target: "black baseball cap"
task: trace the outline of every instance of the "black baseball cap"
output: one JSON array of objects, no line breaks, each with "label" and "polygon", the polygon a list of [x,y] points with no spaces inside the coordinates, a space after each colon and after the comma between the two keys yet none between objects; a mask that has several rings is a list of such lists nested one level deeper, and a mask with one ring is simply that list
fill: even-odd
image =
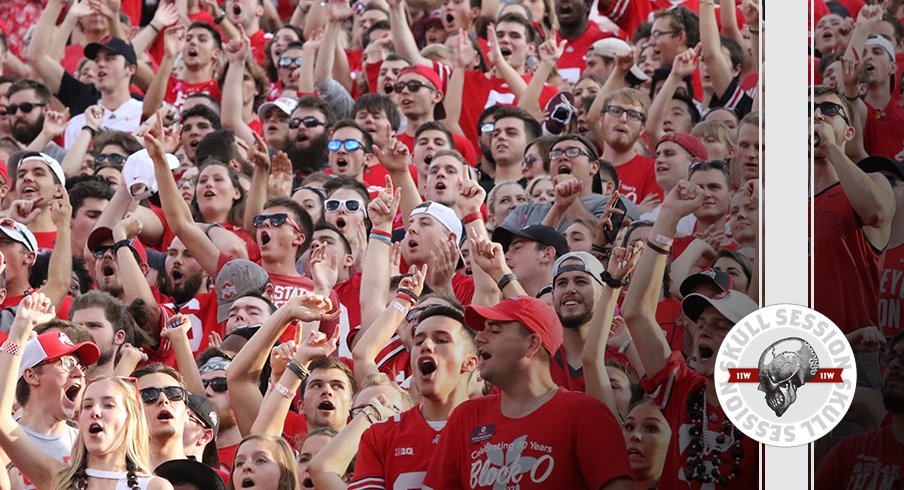
[{"label": "black baseball cap", "polygon": [[84,50],[85,57],[94,61],[99,50],[104,49],[123,56],[130,64],[137,65],[137,56],[131,44],[121,39],[114,37],[107,37],[99,43],[91,43],[86,46]]},{"label": "black baseball cap", "polygon": [[728,273],[710,268],[705,268],[699,272],[689,276],[680,284],[680,292],[683,298],[695,292],[695,289],[704,284],[710,284],[716,286],[722,293],[733,289],[733,279]]},{"label": "black baseball cap", "polygon": [[215,439],[219,429],[219,418],[214,405],[204,396],[193,394],[188,394],[187,405],[190,410],[192,415],[200,421],[205,428],[212,429]]},{"label": "black baseball cap", "polygon": [[879,156],[870,156],[858,162],[858,167],[866,173],[872,173],[882,171],[887,171],[893,173],[899,180],[904,181],[904,164]]},{"label": "black baseball cap", "polygon": [[178,459],[168,461],[158,466],[154,471],[159,476],[167,480],[174,485],[181,485],[190,484],[195,486],[201,490],[226,490],[226,486],[224,481],[214,469],[207,465],[198,461],[189,459]]},{"label": "black baseball cap", "polygon": [[563,235],[553,228],[542,224],[536,224],[514,231],[501,226],[494,229],[492,237],[493,241],[501,244],[504,251],[507,251],[512,241],[517,237],[522,237],[542,244],[548,246],[554,247],[556,251],[556,257],[560,257],[569,252],[568,244],[566,239]]}]

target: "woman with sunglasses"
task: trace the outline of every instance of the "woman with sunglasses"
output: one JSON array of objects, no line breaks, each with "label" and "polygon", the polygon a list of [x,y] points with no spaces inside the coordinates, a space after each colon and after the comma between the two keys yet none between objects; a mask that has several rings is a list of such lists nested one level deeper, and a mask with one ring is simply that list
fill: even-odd
[{"label": "woman with sunglasses", "polygon": [[52,319],[56,314],[47,296],[38,292],[25,297],[20,305],[8,337],[0,349],[0,428],[0,445],[23,475],[38,489],[67,489],[112,488],[110,481],[116,481],[116,490],[135,489],[159,490],[172,489],[168,481],[150,475],[147,448],[148,432],[134,380],[111,377],[99,377],[89,383],[80,401],[77,419],[80,429],[68,465],[50,457],[37,446],[11,416],[16,384],[15,375],[19,369],[25,344],[36,325]]}]

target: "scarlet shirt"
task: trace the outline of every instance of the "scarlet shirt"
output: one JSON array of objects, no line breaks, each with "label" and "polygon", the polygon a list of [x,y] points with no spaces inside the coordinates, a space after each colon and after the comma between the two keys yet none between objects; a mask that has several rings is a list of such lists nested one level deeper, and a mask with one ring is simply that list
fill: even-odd
[{"label": "scarlet shirt", "polygon": [[168,79],[164,100],[181,110],[187,96],[197,93],[204,93],[208,94],[218,101],[221,101],[221,93],[219,85],[216,79],[212,79],[207,81],[193,84],[172,76]]},{"label": "scarlet shirt", "polygon": [[[661,371],[640,381],[646,393],[652,393],[654,400],[660,407],[664,416],[672,430],[669,450],[667,454],[659,484],[659,489],[690,489],[713,488],[697,480],[688,482],[685,473],[684,465],[689,456],[687,452],[691,441],[695,436],[691,435],[694,427],[689,414],[688,400],[691,395],[704,389],[706,382],[705,378],[688,367],[684,361],[680,351],[673,351],[665,366]],[[743,453],[740,472],[726,484],[717,487],[721,489],[746,489],[758,488],[759,448],[756,441],[738,432],[740,439],[740,448]],[[721,453],[720,475],[727,476],[732,474],[732,468],[735,463],[733,453],[736,447],[734,437],[726,437],[722,444],[713,442],[715,447],[709,457],[703,456],[703,463],[709,473],[712,469],[711,456]],[[705,409],[707,423],[706,430],[719,434],[723,421],[731,424],[721,408],[708,403]]]},{"label": "scarlet shirt", "polygon": [[635,157],[623,164],[615,166],[620,182],[619,191],[620,195],[626,197],[635,203],[639,203],[648,195],[653,194],[657,195],[660,199],[663,197],[663,191],[656,182],[653,159],[638,153]]},{"label": "scarlet shirt", "polygon": [[51,251],[54,249],[57,232],[53,231],[51,232],[33,232],[37,243],[39,253]]},{"label": "scarlet shirt", "polygon": [[[225,338],[224,325],[219,323],[217,319],[217,309],[218,305],[215,291],[198,294],[179,308],[171,301],[160,304],[164,321],[178,313],[186,315],[190,321],[191,327],[188,332],[189,343],[192,351],[195,355],[206,350],[209,345],[209,336],[214,332]],[[168,341],[163,343],[168,345]]]},{"label": "scarlet shirt", "polygon": [[267,58],[267,54],[265,48],[267,43],[273,38],[273,34],[265,31],[260,29],[249,37],[252,53],[254,60],[258,65],[262,65]]},{"label": "scarlet shirt", "polygon": [[[461,135],[452,133],[454,149],[459,152],[470,165],[476,166],[478,159],[478,157],[474,147],[468,139]],[[396,136],[399,141],[405,144],[412,153],[414,152],[415,138],[407,133],[403,133]]]},{"label": "scarlet shirt", "polygon": [[878,262],[881,251],[875,249],[867,239],[860,220],[844,192],[840,183],[836,183],[815,196],[812,201],[814,209],[814,292],[815,296],[814,309],[824,314],[841,328],[845,334],[866,326],[878,325],[877,305],[879,297],[879,271]]},{"label": "scarlet shirt", "polygon": [[383,489],[388,488],[421,489],[431,457],[439,443],[441,431],[434,430],[423,417],[419,405],[380,423],[375,424],[364,432],[359,443],[354,475],[355,479],[348,486],[348,490]]},{"label": "scarlet shirt", "polygon": [[562,346],[553,354],[550,364],[550,373],[554,382],[559,386],[571,391],[582,392],[586,392],[583,367],[574,368],[568,364],[564,346]]},{"label": "scarlet shirt", "polygon": [[624,31],[626,37],[630,38],[636,30],[637,26],[647,21],[654,9],[651,0],[613,0],[608,8],[604,8],[602,3],[598,4],[600,14],[610,19]]},{"label": "scarlet shirt", "polygon": [[[591,21],[587,24],[587,28],[581,35],[574,39],[567,41],[562,55],[559,59],[556,66],[559,74],[571,83],[576,83],[586,67],[586,63],[585,56],[594,42],[605,38],[614,37],[613,33],[602,31],[595,22]],[[557,34],[557,42],[560,43],[564,39],[561,34]]]},{"label": "scarlet shirt", "polygon": [[878,311],[878,322],[876,326],[882,330],[885,336],[892,337],[901,331],[902,323],[902,313],[904,309],[902,303],[904,299],[904,244],[891,249],[887,249],[880,259],[879,268],[880,273]]},{"label": "scarlet shirt", "polygon": [[501,395],[492,395],[466,401],[457,407],[448,421],[432,459],[424,483],[424,488],[443,489],[509,488],[532,489],[598,489],[609,482],[621,478],[632,478],[622,429],[610,411],[601,402],[586,395],[559,388],[552,398],[528,415],[517,419],[507,417],[501,411]]},{"label": "scarlet shirt", "polygon": [[881,156],[893,160],[904,160],[904,109],[899,104],[897,100],[892,99],[882,111],[867,105],[867,118],[864,133],[864,144],[866,152],[872,156]]},{"label": "scarlet shirt", "polygon": [[849,436],[843,439],[829,451],[816,472],[815,488],[826,489],[892,489],[901,487],[904,462],[899,443],[894,439],[890,424],[871,431]]}]

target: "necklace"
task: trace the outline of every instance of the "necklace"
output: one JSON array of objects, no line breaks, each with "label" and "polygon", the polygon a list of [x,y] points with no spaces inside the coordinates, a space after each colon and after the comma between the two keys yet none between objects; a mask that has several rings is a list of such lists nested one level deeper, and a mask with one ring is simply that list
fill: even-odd
[{"label": "necklace", "polygon": [[138,477],[132,465],[128,463],[128,470],[125,472],[114,472],[89,468],[85,468],[75,474],[76,486],[77,490],[86,490],[88,487],[88,477],[102,479],[115,480],[119,481],[125,478],[130,489],[139,489]]},{"label": "necklace", "polygon": [[[713,438],[713,432],[706,429],[709,421],[706,413],[707,405],[705,386],[699,390],[692,392],[688,399],[687,406],[688,413],[692,426],[690,430],[691,441],[688,447],[685,471],[688,480],[696,480],[706,483],[726,484],[741,472],[741,464],[744,454],[741,447],[742,433],[726,418],[721,424],[720,429]],[[730,475],[721,475],[719,468],[722,463],[721,457],[730,450],[734,461]],[[707,471],[704,456],[710,456],[712,471]],[[729,440],[730,447],[723,452],[718,450],[718,446],[724,445]],[[713,439],[714,444],[710,444],[709,439]]]}]

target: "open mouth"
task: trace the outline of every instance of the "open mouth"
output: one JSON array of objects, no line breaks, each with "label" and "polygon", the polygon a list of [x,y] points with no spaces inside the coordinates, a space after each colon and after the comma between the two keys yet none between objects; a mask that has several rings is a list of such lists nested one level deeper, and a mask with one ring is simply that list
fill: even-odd
[{"label": "open mouth", "polygon": [[454,16],[451,12],[446,14],[444,19],[447,25],[452,25],[456,22]]},{"label": "open mouth", "polygon": [[412,250],[417,248],[418,247],[418,243],[414,240],[409,240],[408,242],[408,246],[409,250]]},{"label": "open mouth", "polygon": [[302,485],[304,488],[308,489],[312,489],[315,487],[311,478],[308,477],[303,480]]},{"label": "open mouth", "polygon": [[260,242],[262,246],[266,246],[271,241],[271,237],[267,231],[262,231],[260,235]]},{"label": "open mouth", "polygon": [[335,407],[333,403],[327,400],[325,400],[318,405],[318,410],[325,411],[331,411],[335,410]]},{"label": "open mouth", "polygon": [[500,51],[503,56],[506,57],[510,56],[512,53],[512,49],[502,47],[504,48],[500,48]]},{"label": "open mouth", "polygon": [[428,376],[435,372],[437,368],[435,361],[429,358],[422,358],[418,363],[418,368],[423,376]]},{"label": "open mouth", "polygon": [[424,163],[428,166],[432,161],[434,157],[433,154],[429,154],[424,157]]},{"label": "open mouth", "polygon": [[557,168],[557,174],[560,175],[566,174],[570,174],[572,173],[572,169],[568,166],[566,165],[562,165]]},{"label": "open mouth", "polygon": [[237,2],[233,7],[233,9],[232,10],[234,15],[237,16],[241,15],[242,11],[241,7]]},{"label": "open mouth", "polygon": [[336,162],[337,167],[341,170],[345,170],[348,166],[348,162],[343,158],[338,158],[337,157]]},{"label": "open mouth", "polygon": [[254,487],[255,485],[254,481],[249,478],[247,478],[242,480],[241,484],[241,488],[247,488]]},{"label": "open mouth", "polygon": [[630,458],[634,457],[635,458],[644,458],[644,454],[638,449],[634,448],[629,448],[628,451],[628,457]]},{"label": "open mouth", "polygon": [[563,302],[563,306],[569,307],[574,306],[576,306],[581,303],[574,299],[570,299]]},{"label": "open mouth", "polygon": [[75,384],[66,389],[65,393],[65,397],[71,402],[75,402],[81,389],[81,385]]},{"label": "open mouth", "polygon": [[193,149],[197,148],[200,142],[200,140],[193,140],[189,142],[189,147]]},{"label": "open mouth", "polygon": [[180,271],[174,270],[171,272],[173,283],[180,283],[184,276]]},{"label": "open mouth", "polygon": [[485,361],[486,360],[490,359],[492,356],[488,353],[486,351],[480,350],[478,352],[478,357],[479,355],[480,359]]},{"label": "open mouth", "polygon": [[99,433],[103,431],[103,429],[100,424],[95,422],[90,425],[88,429],[89,434],[95,434]]},{"label": "open mouth", "polygon": [[336,226],[341,232],[346,227],[348,223],[347,222],[344,218],[340,217],[336,219]]},{"label": "open mouth", "polygon": [[310,139],[307,134],[299,134],[295,139],[296,142],[301,143],[307,142]]},{"label": "open mouth", "polygon": [[701,345],[697,347],[698,353],[697,360],[701,362],[706,362],[712,359],[713,355],[714,355],[714,351],[710,346]]},{"label": "open mouth", "polygon": [[106,265],[102,267],[102,272],[105,277],[109,277],[114,275],[115,271],[111,265]]},{"label": "open mouth", "polygon": [[174,418],[173,414],[168,411],[164,410],[160,412],[156,418],[156,420],[160,421],[164,421],[173,419]]},{"label": "open mouth", "polygon": [[32,186],[27,186],[23,188],[22,193],[22,194],[31,193],[37,192],[37,191],[36,187]]},{"label": "open mouth", "polygon": [[447,189],[446,185],[442,182],[437,182],[435,185],[435,189],[439,191],[443,191]]}]

